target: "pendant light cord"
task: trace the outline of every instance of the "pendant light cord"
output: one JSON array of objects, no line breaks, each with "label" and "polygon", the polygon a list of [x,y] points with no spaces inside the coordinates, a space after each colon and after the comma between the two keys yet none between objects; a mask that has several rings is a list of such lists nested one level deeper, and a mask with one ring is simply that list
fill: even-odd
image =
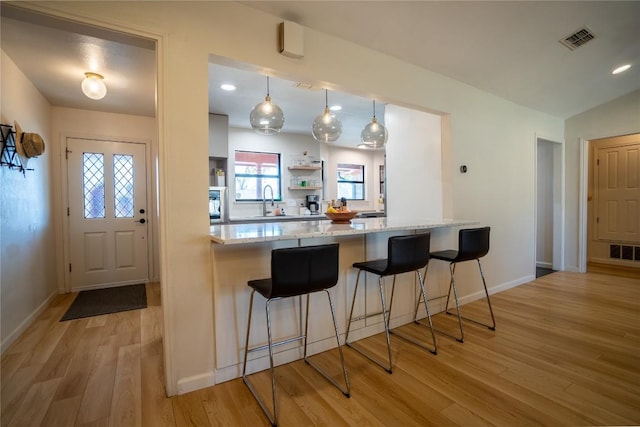
[{"label": "pendant light cord", "polygon": [[325,107],[328,108],[328,91],[329,90],[325,89]]},{"label": "pendant light cord", "polygon": [[269,76],[267,76],[267,96],[270,96],[269,89]]},{"label": "pendant light cord", "polygon": [[376,116],[375,109],[375,100],[373,100],[373,118],[377,117]]}]

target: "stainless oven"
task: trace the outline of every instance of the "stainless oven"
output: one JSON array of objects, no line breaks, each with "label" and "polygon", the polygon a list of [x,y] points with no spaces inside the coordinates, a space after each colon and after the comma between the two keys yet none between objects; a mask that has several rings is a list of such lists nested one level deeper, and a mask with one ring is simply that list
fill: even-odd
[{"label": "stainless oven", "polygon": [[209,208],[210,224],[221,223],[227,222],[228,217],[227,194],[227,187],[213,187],[209,187]]}]

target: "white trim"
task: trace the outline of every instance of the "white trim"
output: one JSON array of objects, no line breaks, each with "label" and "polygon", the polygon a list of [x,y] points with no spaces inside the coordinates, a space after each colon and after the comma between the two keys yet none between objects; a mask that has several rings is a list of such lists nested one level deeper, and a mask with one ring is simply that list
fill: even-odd
[{"label": "white trim", "polygon": [[[565,197],[565,181],[566,183],[565,160],[566,144],[562,141],[558,141],[552,138],[536,133],[534,136],[534,192],[533,190],[534,201],[533,205],[534,211],[534,227],[533,232],[534,234],[533,267],[544,262],[537,260],[537,232],[538,222],[537,218],[538,166],[538,156],[537,145],[540,140],[546,141],[554,144],[553,150],[554,168],[554,176],[553,183],[554,191],[559,189],[559,196],[554,196],[553,223],[554,223],[553,236],[553,241],[552,268],[557,271],[561,271],[565,269],[565,206],[566,202]],[[559,206],[555,209],[555,203],[556,199],[560,202]],[[555,165],[557,161],[560,165]],[[535,278],[535,268],[533,271]]]},{"label": "white trim", "polygon": [[586,268],[587,262],[587,247],[588,241],[587,237],[588,215],[588,192],[589,148],[589,141],[580,137],[580,149],[579,156],[580,160],[579,181],[579,204],[578,227],[578,262],[577,271],[584,274],[587,270]]},{"label": "white trim", "polygon": [[210,371],[205,373],[188,377],[182,378],[177,380],[177,394],[183,394],[187,393],[215,385],[215,376],[214,372]]},{"label": "white trim", "polygon": [[536,267],[541,268],[551,269],[553,268],[553,264],[549,262],[543,262],[539,261],[536,263]]},{"label": "white trim", "polygon": [[71,292],[77,292],[89,290],[101,289],[119,287],[123,286],[141,284],[146,284],[151,282],[148,280],[131,280],[127,281],[112,283],[106,283],[102,284],[74,287],[71,290]]},{"label": "white trim", "polygon": [[50,296],[46,298],[44,302],[42,303],[11,332],[5,338],[0,345],[0,355],[2,355],[6,349],[8,349],[19,337],[36,319],[51,303],[55,297],[60,294],[56,289]]},{"label": "white trim", "polygon": [[147,279],[115,283],[109,283],[71,288],[71,279],[69,270],[67,266],[71,263],[70,252],[70,229],[69,222],[70,218],[66,212],[70,204],[68,190],[69,181],[68,168],[68,160],[66,156],[67,145],[69,139],[93,140],[99,142],[111,142],[135,144],[140,144],[144,146],[145,168],[146,172],[145,183],[147,191],[145,196],[147,212],[151,213],[149,208],[155,199],[153,195],[154,189],[150,188],[152,171],[150,161],[150,154],[153,142],[147,138],[110,137],[103,135],[88,134],[79,132],[62,133],[60,150],[61,173],[61,193],[62,201],[61,210],[63,234],[63,267],[64,273],[63,292],[67,292],[125,285],[151,281],[154,263],[153,258],[153,243],[156,239],[153,230],[155,216],[148,214],[147,237]]},{"label": "white trim", "polygon": [[[25,2],[19,6],[46,14],[108,29],[149,39],[156,42],[157,67],[156,72],[157,76],[156,113],[156,120],[158,143],[158,158],[159,170],[155,171],[158,178],[158,194],[156,195],[157,211],[170,217],[170,212],[160,203],[161,195],[163,200],[168,196],[163,190],[168,179],[167,173],[168,160],[164,154],[165,136],[168,132],[164,117],[166,109],[164,105],[165,95],[167,88],[165,73],[167,66],[164,52],[167,46],[168,32],[157,33],[141,27],[137,28],[119,25],[111,21],[107,21],[67,12],[61,12],[51,7],[52,3],[47,5],[27,3]],[[167,248],[162,245],[162,237],[167,235],[169,222],[166,218],[159,218],[157,242],[159,249],[161,294],[163,315],[163,344],[166,392],[168,396],[175,395],[177,382],[173,375],[175,371],[171,351],[173,345],[171,323],[172,325],[172,313],[168,303],[171,299],[171,288],[167,282],[169,275]],[[60,171],[60,183],[64,179]],[[68,270],[63,264],[63,270]],[[60,141],[67,141],[64,137]],[[61,222],[66,222],[63,218]]]},{"label": "white trim", "polygon": [[621,259],[613,258],[589,258],[588,260],[595,263],[602,264],[606,264],[618,266],[622,266],[636,268],[640,268],[640,262],[632,260]]}]

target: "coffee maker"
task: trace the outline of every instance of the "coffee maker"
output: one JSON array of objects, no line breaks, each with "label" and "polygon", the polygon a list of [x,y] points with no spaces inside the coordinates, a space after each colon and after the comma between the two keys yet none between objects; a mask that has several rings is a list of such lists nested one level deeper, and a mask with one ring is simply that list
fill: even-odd
[{"label": "coffee maker", "polygon": [[317,195],[307,195],[306,198],[306,206],[309,210],[312,216],[313,215],[318,215],[320,206],[319,205],[319,196]]}]

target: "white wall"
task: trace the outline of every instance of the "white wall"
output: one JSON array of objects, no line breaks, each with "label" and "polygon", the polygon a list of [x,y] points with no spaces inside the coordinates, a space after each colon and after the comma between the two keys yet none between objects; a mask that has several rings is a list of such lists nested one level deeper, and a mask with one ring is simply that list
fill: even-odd
[{"label": "white wall", "polygon": [[[277,48],[277,26],[282,20],[235,2],[120,2],[116,8],[111,2],[25,2],[20,4],[123,30],[159,38],[160,201],[162,282],[165,328],[165,361],[169,394],[181,393],[214,383],[214,342],[211,266],[208,230],[206,191],[208,184],[208,58],[211,54],[254,65],[283,78],[305,81],[398,105],[449,114],[451,146],[450,165],[443,165],[443,175],[452,177],[447,182],[453,217],[475,219],[492,226],[492,250],[485,263],[487,280],[494,291],[512,286],[532,277],[533,265],[534,134],[543,134],[554,140],[562,140],[564,125],[562,120],[517,105],[421,68],[308,28],[304,29],[305,57],[299,61],[279,55]],[[388,180],[401,182],[407,179],[403,171],[387,169]],[[461,163],[469,165],[471,171],[463,176],[455,172]],[[402,146],[402,155],[411,156],[415,147]]]},{"label": "white wall", "polygon": [[[155,281],[159,280],[159,254],[157,241],[158,231],[158,218],[157,209],[152,208],[157,205],[156,183],[157,165],[157,127],[155,118],[58,107],[53,107],[51,118],[51,133],[52,137],[50,146],[53,159],[53,170],[55,176],[62,177],[66,175],[65,163],[60,161],[64,156],[67,137],[75,137],[123,141],[132,141],[146,143],[149,150],[150,165],[147,165],[147,170],[152,178],[152,186],[148,189],[149,201],[150,238],[152,247],[150,261],[150,279]],[[57,251],[59,255],[58,266],[58,282],[62,288],[64,280],[63,262],[62,262],[64,231],[63,223],[67,220],[61,203],[65,194],[64,181],[56,180],[53,188],[54,216],[57,225],[56,230]]]},{"label": "white wall", "polygon": [[580,153],[581,139],[587,140],[631,134],[640,132],[640,90],[632,93],[616,99],[570,118],[565,121],[566,167],[566,212],[567,224],[565,237],[566,241],[566,251],[565,262],[568,269],[578,271],[579,210],[580,168],[581,164]]},{"label": "white wall", "polygon": [[441,121],[439,116],[388,104],[385,110],[385,121],[389,134],[387,145],[387,216],[407,220],[418,220],[426,218],[441,218],[443,214],[443,206]]},{"label": "white wall", "polygon": [[50,105],[6,54],[1,51],[1,86],[0,123],[13,125],[14,120],[18,122],[24,132],[40,133],[45,142],[45,154],[27,160],[26,167],[35,169],[24,174],[4,166],[0,167],[0,251],[1,351],[5,350],[30,323],[57,292],[54,229],[52,210],[52,177],[51,168],[52,158],[50,126]]}]

